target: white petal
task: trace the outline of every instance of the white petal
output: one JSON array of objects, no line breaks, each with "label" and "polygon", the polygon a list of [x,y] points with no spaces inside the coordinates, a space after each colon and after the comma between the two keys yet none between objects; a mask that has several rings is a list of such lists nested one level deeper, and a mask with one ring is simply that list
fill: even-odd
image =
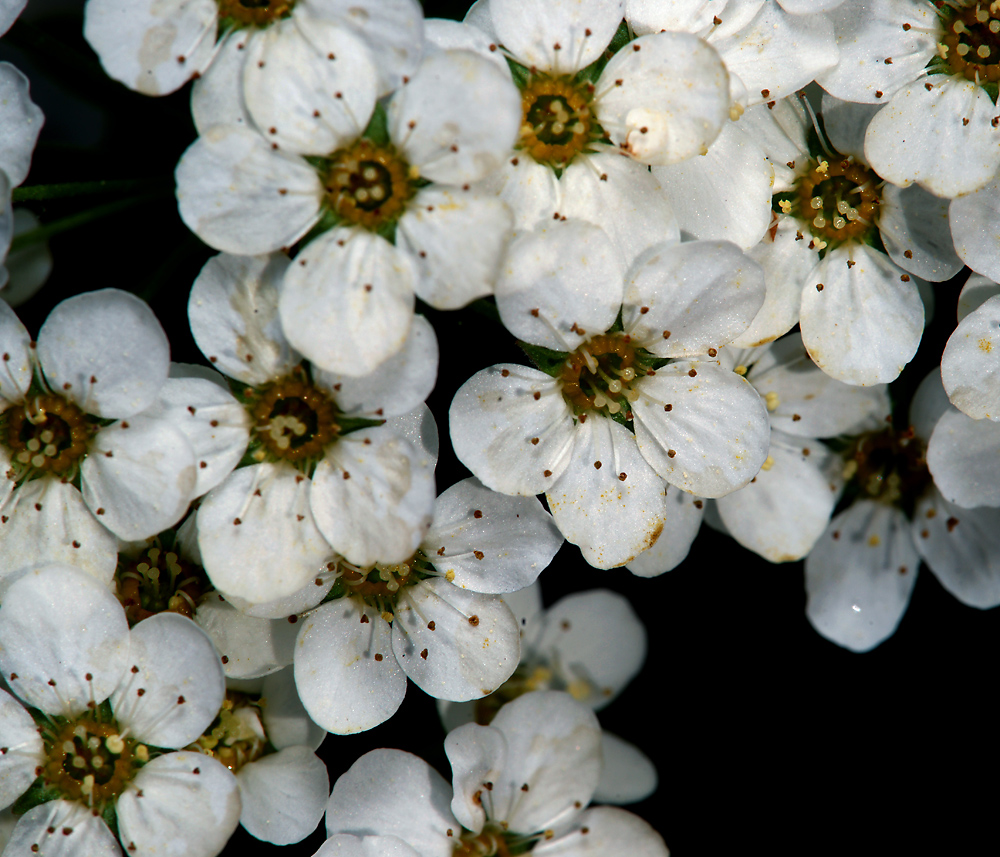
[{"label": "white petal", "polygon": [[[839,8],[829,14],[840,50],[840,59],[836,66],[818,75],[816,80],[832,95],[855,102],[884,103],[901,87],[915,79],[934,56],[936,48],[935,32],[939,25],[932,8],[909,0],[844,0]],[[905,21],[910,27],[900,26]]]},{"label": "white petal", "polygon": [[135,91],[148,95],[162,95],[175,91],[194,75],[201,72],[212,59],[219,10],[213,0],[141,0],[135,3],[130,0],[98,0],[85,6],[84,36],[97,54],[106,73]]},{"label": "white petal", "polygon": [[253,836],[262,841],[283,845],[299,842],[315,830],[322,818],[329,795],[329,776],[323,763],[308,747],[294,746],[264,757],[243,767],[237,774],[242,804],[241,825]]},{"label": "white petal", "polygon": [[503,495],[486,488],[475,478],[468,478],[457,483],[442,493],[435,503],[433,523],[421,547],[438,572],[453,575],[455,585],[478,592],[505,593],[518,590],[530,585],[550,562],[562,544],[563,538],[552,519],[536,498]]},{"label": "white petal", "polygon": [[697,238],[729,241],[747,250],[761,240],[771,221],[771,199],[774,171],[763,150],[747,133],[734,123],[726,123],[706,154],[671,165],[654,168],[654,173],[671,202],[681,228]]},{"label": "white petal", "polygon": [[[662,477],[672,484],[705,497],[720,497],[745,485],[758,472],[766,457],[769,438],[769,429],[765,406],[756,392],[743,378],[712,363],[680,361],[658,370],[653,378],[642,379],[640,398],[632,406],[635,417],[636,438],[641,452]],[[693,380],[692,371],[702,380]]]},{"label": "white petal", "polygon": [[521,98],[510,77],[491,62],[468,50],[431,53],[424,58],[415,75],[391,100],[387,109],[390,137],[410,163],[418,167],[422,178],[435,182],[454,184],[477,181],[498,167],[510,155],[521,125]]},{"label": "white petal", "polygon": [[18,489],[14,515],[8,509],[0,519],[0,537],[3,547],[0,557],[0,575],[5,575],[24,567],[52,562],[73,565],[106,585],[113,577],[118,557],[118,546],[115,537],[99,523],[85,505],[78,489],[55,478],[43,478],[27,482]]},{"label": "white petal", "polygon": [[498,779],[506,763],[506,742],[502,732],[489,726],[483,726],[476,723],[469,723],[449,731],[445,739],[445,751],[452,768],[454,795],[450,808],[464,828],[477,834],[481,832],[486,820],[482,797],[482,783],[492,783]]},{"label": "white petal", "polygon": [[[518,152],[482,181],[478,186],[488,192],[496,195],[509,206],[513,217],[514,230],[530,230],[547,227],[551,223],[562,204],[562,192],[561,183],[549,166],[535,162],[528,154]],[[583,219],[592,219],[582,215]]]},{"label": "white petal", "polygon": [[130,854],[132,842],[139,854],[183,854],[187,857],[213,857],[221,851],[239,823],[240,811],[239,789],[235,778],[229,770],[217,761],[200,753],[176,752],[155,758],[142,768],[118,800],[116,805],[120,839]]},{"label": "white petal", "polygon": [[9,687],[30,705],[48,713],[70,717],[86,710],[88,701],[101,702],[109,696],[125,672],[129,646],[129,634],[124,612],[114,595],[103,585],[84,573],[68,566],[54,565],[29,571],[12,584],[4,595],[3,606],[4,621],[0,625],[0,663]]},{"label": "white petal", "polygon": [[5,0],[0,6],[0,35],[6,33],[25,7],[27,0]]},{"label": "white petal", "polygon": [[397,226],[396,246],[410,254],[419,272],[415,287],[418,297],[438,309],[457,309],[478,298],[492,293],[511,232],[512,218],[509,209],[502,201],[465,186],[462,190],[432,185],[419,191]]},{"label": "white petal", "polygon": [[181,431],[165,422],[140,415],[105,427],[94,438],[88,455],[81,465],[81,486],[84,501],[106,527],[121,538],[131,540],[146,538],[177,523],[193,497],[197,476],[193,449]]},{"label": "white petal", "polygon": [[207,129],[184,153],[175,171],[179,212],[186,225],[207,243],[217,249],[239,254],[267,253],[293,244],[305,235],[319,218],[323,189],[319,176],[309,164],[297,156],[275,149],[257,132],[238,125],[218,125]]},{"label": "white petal", "polygon": [[[48,242],[43,240],[36,243],[29,244],[8,254],[5,263],[9,277],[5,286],[0,287],[0,298],[13,306],[18,306],[26,302],[38,292],[48,279],[52,270],[53,260]],[[32,212],[25,208],[14,208],[13,213],[13,237],[33,231],[41,225],[39,220]],[[4,239],[0,236],[0,247],[4,246]],[[0,281],[5,276],[0,269]],[[0,225],[0,232],[4,231]]]},{"label": "white petal", "polygon": [[307,21],[299,13],[255,33],[248,41],[242,77],[243,93],[248,113],[269,142],[276,142],[282,150],[301,154],[326,155],[346,145],[360,136],[374,108],[377,95],[377,72],[367,49],[361,40],[350,32],[309,16]]},{"label": "white petal", "polygon": [[377,610],[351,598],[342,598],[323,605],[306,617],[301,624],[295,653],[294,674],[299,696],[309,715],[315,722],[330,732],[346,734],[367,730],[387,720],[401,705],[406,689],[406,676],[393,654],[390,627]]},{"label": "white petal", "polygon": [[95,816],[82,804],[58,799],[35,807],[24,814],[19,820],[3,853],[9,857],[29,857],[36,854],[46,857],[75,857],[84,853],[89,857],[120,857],[121,851],[115,837],[101,818]]},{"label": "white petal", "polygon": [[265,678],[262,682],[261,695],[268,700],[261,718],[270,742],[278,749],[298,745],[304,745],[315,751],[320,747],[328,733],[321,727],[311,720],[302,704],[295,684],[293,668],[286,668]]},{"label": "white petal", "polygon": [[243,614],[216,594],[211,594],[197,608],[193,619],[209,635],[216,649],[223,658],[224,670],[227,678],[241,679],[258,677],[272,673],[292,663],[294,642],[299,629],[286,618],[272,619],[257,618]]},{"label": "white petal", "polygon": [[634,574],[641,577],[654,577],[671,570],[680,564],[688,555],[691,545],[701,526],[705,505],[705,501],[671,485],[667,487],[665,521],[663,529],[653,545],[627,564],[627,568]]},{"label": "white petal", "polygon": [[954,199],[949,209],[949,220],[955,249],[959,257],[976,272],[987,276],[994,281],[1000,279],[1000,180],[994,180],[976,191]]},{"label": "white petal", "polygon": [[846,245],[829,253],[810,274],[803,289],[800,317],[803,341],[813,361],[831,376],[846,383],[864,385],[886,383],[895,379],[916,352],[923,331],[924,311],[918,291],[908,274],[903,274],[885,255],[861,245]]},{"label": "white petal", "polygon": [[169,345],[167,337],[148,304],[131,294],[115,289],[104,289],[77,295],[58,304],[49,315],[38,335],[37,354],[51,388],[58,389],[87,412],[105,418],[125,417],[136,413],[151,404],[167,376],[169,365]]},{"label": "white petal", "polygon": [[0,806],[9,806],[23,794],[36,778],[35,767],[47,761],[41,736],[33,719],[20,702],[0,688],[0,728],[2,732],[4,745],[0,758]]},{"label": "white petal", "polygon": [[706,151],[729,119],[729,78],[721,57],[707,42],[686,33],[664,32],[639,37],[615,54],[603,71],[595,87],[601,94],[597,102],[597,117],[603,128],[610,133],[612,142],[644,164],[672,164]]},{"label": "white petal", "polygon": [[759,104],[748,108],[740,119],[740,125],[765,152],[775,172],[773,193],[793,191],[797,179],[795,163],[808,160],[806,134],[812,126],[799,98],[791,97],[775,101],[773,108],[765,104]]},{"label": "white petal", "polygon": [[392,643],[395,656],[409,678],[429,695],[459,701],[481,698],[493,692],[512,675],[518,664],[520,651],[519,630],[514,615],[499,596],[482,594],[462,589],[443,578],[434,578],[408,587],[397,603]]},{"label": "white petal", "polygon": [[631,561],[655,542],[663,526],[665,513],[664,483],[640,454],[634,436],[624,427],[608,418],[593,416],[576,426],[572,461],[555,483],[546,492],[546,499],[557,525],[567,540],[580,546],[587,561],[597,568],[613,568]]},{"label": "white petal", "polygon": [[436,465],[439,453],[440,441],[437,425],[433,415],[425,402],[407,413],[395,416],[389,416],[386,420],[386,427],[397,435],[406,439],[425,456],[432,467]]},{"label": "white petal", "polygon": [[463,22],[440,18],[429,18],[424,21],[425,51],[462,49],[473,51],[496,64],[499,69],[509,74],[509,68],[501,51],[497,50],[496,40],[479,26],[474,26],[468,18]]},{"label": "white petal", "polygon": [[592,857],[612,853],[626,853],[632,857],[668,857],[668,850],[660,834],[644,820],[638,816],[616,807],[597,806],[586,810],[574,822],[573,828],[551,840],[540,842],[536,848],[538,857]]},{"label": "white petal", "polygon": [[206,571],[217,589],[257,602],[270,601],[293,593],[305,586],[333,551],[315,526],[309,503],[309,482],[291,467],[266,463],[237,470],[205,498],[198,512],[199,546]]},{"label": "white petal", "polygon": [[558,184],[563,199],[558,207],[561,216],[589,221],[605,230],[626,265],[630,265],[641,252],[658,243],[679,241],[680,234],[673,207],[658,179],[643,165],[617,151],[610,149],[576,157],[563,172]]},{"label": "white petal", "polygon": [[246,43],[255,30],[233,30],[221,40],[211,63],[193,84],[191,92],[191,114],[197,133],[202,136],[212,125],[227,125],[234,124],[250,126],[251,122],[244,102],[242,82]]},{"label": "white petal", "polygon": [[918,503],[913,522],[913,537],[920,554],[944,588],[966,605],[987,610],[1000,604],[1000,512],[992,508],[961,509],[947,502],[938,491],[930,491]]},{"label": "white petal", "polygon": [[949,225],[949,202],[930,193],[918,185],[903,189],[887,183],[883,189],[879,223],[879,231],[887,252],[894,262],[906,271],[933,282],[948,280],[961,270],[963,263],[956,253]]},{"label": "white petal", "polygon": [[919,558],[911,536],[909,523],[900,510],[869,500],[861,500],[836,516],[805,561],[805,583],[808,600],[806,610],[807,618],[819,633],[836,643],[857,652],[868,651],[893,634],[906,608],[917,576]]},{"label": "white petal", "polygon": [[449,412],[449,422],[452,444],[459,459],[488,487],[503,493],[532,495],[542,492],[557,479],[570,460],[574,441],[573,418],[566,402],[553,379],[538,370],[514,364],[504,364],[483,369],[458,389]]},{"label": "white petal", "polygon": [[32,370],[33,362],[30,345],[31,338],[26,329],[16,315],[4,301],[0,301],[0,353],[2,353],[3,370],[0,374],[0,411],[4,410],[12,404],[24,401],[24,396],[32,381]]},{"label": "white petal", "polygon": [[297,257],[285,278],[279,302],[282,327],[289,342],[313,363],[327,371],[355,375],[367,375],[402,347],[413,318],[414,290],[418,275],[410,257],[381,237],[358,228],[334,228],[310,243]]},{"label": "white petal", "polygon": [[747,25],[765,0],[731,0],[722,4],[727,14],[720,24],[716,25],[713,19],[718,17],[717,12],[721,10],[714,5],[706,5],[700,0],[674,0],[666,4],[659,0],[628,0],[626,13],[628,21],[634,32],[643,34],[669,30],[683,31],[701,35],[722,27],[725,33],[732,27],[740,28]]},{"label": "white petal", "polygon": [[420,857],[417,851],[395,836],[375,836],[369,835],[358,837],[347,834],[336,834],[325,840],[313,857]]},{"label": "white petal", "polygon": [[285,339],[278,315],[278,295],[282,280],[290,264],[283,254],[252,257],[220,254],[209,259],[193,283],[188,302],[188,315],[192,333],[198,346],[214,367],[227,376],[255,386],[260,386],[286,374],[301,360]]},{"label": "white petal", "polygon": [[764,277],[761,267],[734,244],[724,241],[692,241],[674,245],[657,245],[640,256],[627,275],[622,311],[624,330],[655,354],[662,357],[680,357],[704,354],[711,348],[720,347],[745,330],[763,304],[765,293]]},{"label": "white petal", "polygon": [[513,335],[530,343],[561,351],[572,351],[590,336],[605,332],[614,322],[621,304],[621,260],[606,233],[598,227],[584,221],[554,222],[547,228],[519,235],[511,244],[495,288],[497,304],[503,323]]},{"label": "white petal", "polygon": [[31,157],[39,134],[44,123],[44,116],[40,108],[29,97],[29,79],[10,63],[4,62],[0,64],[0,104],[3,108],[3,122],[0,126],[0,168],[14,186],[20,185],[26,178],[30,167]]},{"label": "white petal", "polygon": [[595,61],[608,45],[624,15],[625,0],[555,0],[542,4],[526,4],[510,0],[490,0],[488,14],[499,41],[522,64],[557,73],[571,74]]},{"label": "white petal", "polygon": [[864,142],[868,126],[872,118],[883,106],[885,101],[878,104],[858,103],[851,101],[842,101],[823,92],[820,102],[820,110],[823,117],[823,128],[830,144],[836,153],[851,157],[863,164],[867,161],[864,154]]},{"label": "white petal", "polygon": [[433,464],[424,453],[404,439],[382,427],[359,431],[346,436],[328,451],[314,472],[310,501],[317,525],[333,547],[357,566],[369,565],[379,561],[393,563],[408,560],[423,539],[431,523],[435,492]]},{"label": "white petal", "polygon": [[[940,373],[950,401],[963,412],[974,419],[1000,420],[1000,296],[994,296],[962,320],[949,339],[942,357]],[[994,347],[999,352],[993,356]]]},{"label": "white petal", "polygon": [[943,387],[940,373],[936,367],[930,371],[919,384],[913,396],[908,413],[909,423],[914,430],[916,437],[926,444],[931,436],[938,421],[945,413],[954,410],[949,401]]},{"label": "white petal", "polygon": [[266,601],[249,601],[229,593],[219,593],[242,614],[256,618],[287,620],[291,617],[305,612],[320,604],[332,587],[336,579],[331,568],[336,568],[336,563],[329,561],[320,566],[315,577],[299,589],[287,596]]},{"label": "white petal", "polygon": [[593,797],[594,801],[603,803],[624,804],[632,803],[648,797],[656,790],[658,779],[656,767],[648,757],[634,745],[606,731],[602,731],[602,754],[604,762],[599,782]]},{"label": "white petal", "polygon": [[936,425],[928,443],[927,462],[936,485],[947,500],[965,508],[984,505],[994,507],[1000,506],[1000,424],[989,420],[975,420],[957,411],[952,410],[943,415]]},{"label": "white petal", "polygon": [[[360,835],[375,834],[397,836],[425,857],[451,857],[454,847],[454,835],[460,828],[450,809],[452,789],[439,773],[419,757],[398,750],[376,749],[362,756],[335,784],[327,807],[326,824],[328,836],[343,832]],[[453,829],[453,837],[447,837],[447,829]]]},{"label": "white petal", "polygon": [[936,85],[929,81],[943,78],[924,78],[900,90],[870,123],[865,142],[865,153],[871,168],[888,181],[905,187],[916,181],[936,195],[952,197],[971,192],[989,183],[1000,165],[1000,129],[991,124],[997,112],[994,103],[982,88],[962,78],[946,78]]}]

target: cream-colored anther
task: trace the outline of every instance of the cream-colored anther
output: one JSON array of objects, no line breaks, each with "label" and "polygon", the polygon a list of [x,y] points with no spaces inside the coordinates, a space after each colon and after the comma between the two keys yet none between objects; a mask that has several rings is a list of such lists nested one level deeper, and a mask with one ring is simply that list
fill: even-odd
[{"label": "cream-colored anther", "polygon": [[960,56],[965,56],[969,53],[970,49],[969,45],[963,43],[959,43],[956,48],[957,52]]},{"label": "cream-colored anther", "polygon": [[838,215],[833,218],[832,222],[834,229],[843,229],[847,224],[846,219]]},{"label": "cream-colored anther", "polygon": [[813,221],[813,225],[817,228],[824,228],[826,225],[826,220],[822,215],[818,215]]},{"label": "cream-colored anther", "polygon": [[990,31],[995,34],[1000,32],[1000,20],[994,19],[989,22],[988,27]]},{"label": "cream-colored anther", "polygon": [[820,196],[816,196],[810,199],[810,207],[815,210],[821,210],[823,207],[823,198]]},{"label": "cream-colored anther", "polygon": [[851,207],[848,202],[844,200],[838,200],[836,207],[837,211],[842,215],[846,215]]},{"label": "cream-colored anther", "polygon": [[985,45],[980,45],[977,49],[977,53],[979,57],[985,59],[989,57],[991,52],[989,47]]}]

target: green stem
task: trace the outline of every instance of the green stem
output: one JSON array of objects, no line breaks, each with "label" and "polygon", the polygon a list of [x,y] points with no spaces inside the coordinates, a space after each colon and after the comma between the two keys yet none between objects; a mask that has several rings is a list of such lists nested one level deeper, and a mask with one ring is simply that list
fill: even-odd
[{"label": "green stem", "polygon": [[124,193],[151,190],[165,184],[168,180],[164,178],[121,180],[102,180],[96,181],[38,185],[15,188],[12,193],[12,203],[18,203],[32,201],[49,200],[104,193]]},{"label": "green stem", "polygon": [[56,234],[81,226],[98,219],[118,212],[139,204],[162,198],[162,194],[147,194],[115,201],[44,225],[14,237],[11,243],[10,252],[14,252],[32,244],[45,240]]}]

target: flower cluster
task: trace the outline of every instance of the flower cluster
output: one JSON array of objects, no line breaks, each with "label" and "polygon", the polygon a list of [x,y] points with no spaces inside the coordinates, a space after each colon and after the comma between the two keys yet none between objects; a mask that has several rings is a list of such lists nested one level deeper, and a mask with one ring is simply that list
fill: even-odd
[{"label": "flower cluster", "polygon": [[[613,806],[648,799],[660,778],[642,735],[602,731],[596,718],[644,667],[648,633],[621,586],[669,587],[651,579],[683,564],[703,524],[771,564],[803,562],[807,620],[822,637],[856,653],[873,649],[896,632],[923,564],[965,606],[1000,606],[1000,3],[837,0],[477,0],[460,21],[428,18],[415,0],[87,0],[78,29],[95,56],[91,75],[127,104],[173,105],[188,84],[190,131],[169,159],[138,158],[174,178],[167,200],[157,179],[27,182],[33,155],[54,176],[26,74],[0,60],[0,810],[0,843],[10,855],[219,855],[237,830],[278,847],[303,842],[326,817],[319,857],[499,857],[628,853],[667,857],[663,839],[639,816]],[[146,228],[148,281],[109,268],[99,281],[70,275],[33,298],[53,269],[48,237],[157,201],[190,232],[177,246]],[[452,784],[415,754],[380,748],[360,756],[334,783],[318,751],[325,738],[385,728],[416,732],[402,707],[410,682],[438,702]],[[569,587],[545,609],[539,579],[560,551],[600,588]],[[0,32],[45,47],[24,3],[0,1]],[[78,201],[109,192],[117,199],[80,211]],[[959,323],[945,318],[954,291]]]}]

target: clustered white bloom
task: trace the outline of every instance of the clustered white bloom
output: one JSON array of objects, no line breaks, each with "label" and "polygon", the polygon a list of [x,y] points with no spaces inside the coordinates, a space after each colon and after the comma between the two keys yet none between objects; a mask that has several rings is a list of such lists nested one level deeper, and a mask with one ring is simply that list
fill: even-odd
[{"label": "clustered white bloom", "polygon": [[[173,168],[180,219],[214,253],[180,293],[200,364],[171,362],[169,334],[125,279],[60,300],[34,335],[12,309],[43,285],[51,263],[43,239],[74,224],[14,211],[14,203],[74,194],[69,184],[23,188],[43,123],[24,73],[0,61],[0,595],[0,810],[0,843],[10,855],[218,855],[238,826],[275,846],[301,842],[326,818],[320,857],[606,857],[614,852],[667,857],[663,838],[635,814],[589,802],[633,803],[655,792],[658,772],[639,745],[600,729],[594,712],[612,703],[644,665],[648,634],[626,599],[613,591],[616,574],[656,577],[682,564],[703,522],[774,564],[804,560],[807,619],[822,636],[851,651],[869,651],[895,632],[924,561],[947,591],[972,608],[1000,606],[1000,3],[915,0],[477,0],[462,21],[426,20],[416,0],[87,0],[82,31],[108,76],[143,95],[167,95],[188,83],[195,138]],[[364,732],[394,718],[410,681],[439,702],[453,784],[417,756],[386,748],[362,755],[334,785],[316,752],[326,735]],[[969,275],[941,362],[907,399],[905,381],[944,283],[968,267]],[[566,541],[601,577],[603,588],[574,593],[544,610],[536,581]],[[473,475],[440,487],[439,458],[452,452]],[[26,0],[0,0],[0,36],[14,24]],[[443,312],[457,312],[469,341],[439,335]],[[438,402],[434,386],[446,372],[460,381]]]}]

